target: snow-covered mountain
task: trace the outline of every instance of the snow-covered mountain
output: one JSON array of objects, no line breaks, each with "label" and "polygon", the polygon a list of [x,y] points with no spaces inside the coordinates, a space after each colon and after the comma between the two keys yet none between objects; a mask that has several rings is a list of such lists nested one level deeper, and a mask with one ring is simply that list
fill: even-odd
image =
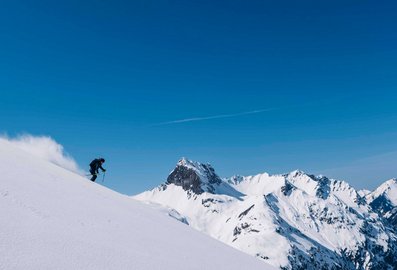
[{"label": "snow-covered mountain", "polygon": [[195,269],[199,270],[228,269],[272,269],[274,268],[203,234],[167,216],[183,220],[178,214],[143,204],[129,197],[112,191],[19,148],[12,145],[4,139],[0,139],[0,269],[9,270],[19,270],[26,269],[37,270],[51,269],[101,270],[144,269],[148,270],[159,269]]},{"label": "snow-covered mountain", "polygon": [[357,191],[347,183],[322,176],[313,176],[300,171],[279,175],[270,175],[266,173],[248,177],[236,176],[226,179],[221,179],[210,165],[181,159],[165,183],[154,189],[135,196],[139,200],[159,204],[165,207],[183,222],[219,240],[282,269],[397,269],[397,235],[390,222],[395,221],[396,197],[396,181],[391,179],[374,192]]},{"label": "snow-covered mountain", "polygon": [[369,203],[373,210],[377,212],[383,217],[390,222],[392,226],[397,227],[397,179],[392,179],[387,181],[380,186],[374,191],[366,194],[366,198],[368,203]]}]

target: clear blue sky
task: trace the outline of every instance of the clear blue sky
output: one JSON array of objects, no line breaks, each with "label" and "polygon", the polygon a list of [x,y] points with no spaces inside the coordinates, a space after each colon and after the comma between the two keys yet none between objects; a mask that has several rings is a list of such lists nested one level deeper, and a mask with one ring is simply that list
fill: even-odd
[{"label": "clear blue sky", "polygon": [[[282,173],[299,168],[308,172],[346,179],[356,187],[372,189],[381,182],[397,175],[397,3],[393,1],[153,1],[13,1],[2,1],[0,12],[0,114],[1,131],[13,135],[24,133],[53,136],[84,168],[93,157],[100,155],[106,158],[108,186],[124,193],[133,194],[153,187],[164,181],[181,156],[212,163],[219,174],[225,177],[238,173],[245,175],[263,172]],[[171,121],[201,117],[205,119],[177,123]]]}]

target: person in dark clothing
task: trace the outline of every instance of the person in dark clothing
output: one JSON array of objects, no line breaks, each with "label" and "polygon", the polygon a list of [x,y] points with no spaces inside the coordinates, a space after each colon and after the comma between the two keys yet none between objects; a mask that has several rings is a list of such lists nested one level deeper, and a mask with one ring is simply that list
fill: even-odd
[{"label": "person in dark clothing", "polygon": [[104,172],[106,171],[102,166],[105,161],[105,159],[101,158],[97,158],[99,159],[94,159],[90,164],[90,172],[92,175],[91,181],[95,182],[96,179],[100,169]]}]

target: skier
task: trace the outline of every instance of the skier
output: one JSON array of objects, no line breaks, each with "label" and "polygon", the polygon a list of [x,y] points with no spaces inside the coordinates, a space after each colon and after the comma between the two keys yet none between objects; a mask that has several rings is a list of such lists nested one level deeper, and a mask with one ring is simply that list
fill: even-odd
[{"label": "skier", "polygon": [[91,181],[95,182],[95,181],[97,177],[98,172],[99,174],[99,170],[100,168],[103,172],[107,172],[106,171],[102,166],[102,165],[105,161],[105,159],[101,158],[97,158],[99,159],[94,159],[90,164],[90,172],[92,176]]}]

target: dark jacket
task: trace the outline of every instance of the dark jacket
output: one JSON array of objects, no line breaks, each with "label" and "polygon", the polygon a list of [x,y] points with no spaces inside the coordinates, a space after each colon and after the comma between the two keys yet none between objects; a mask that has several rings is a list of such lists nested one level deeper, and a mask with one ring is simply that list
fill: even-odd
[{"label": "dark jacket", "polygon": [[90,172],[93,173],[98,173],[99,168],[100,169],[104,172],[107,171],[102,167],[101,160],[99,159],[94,159],[90,164]]}]

